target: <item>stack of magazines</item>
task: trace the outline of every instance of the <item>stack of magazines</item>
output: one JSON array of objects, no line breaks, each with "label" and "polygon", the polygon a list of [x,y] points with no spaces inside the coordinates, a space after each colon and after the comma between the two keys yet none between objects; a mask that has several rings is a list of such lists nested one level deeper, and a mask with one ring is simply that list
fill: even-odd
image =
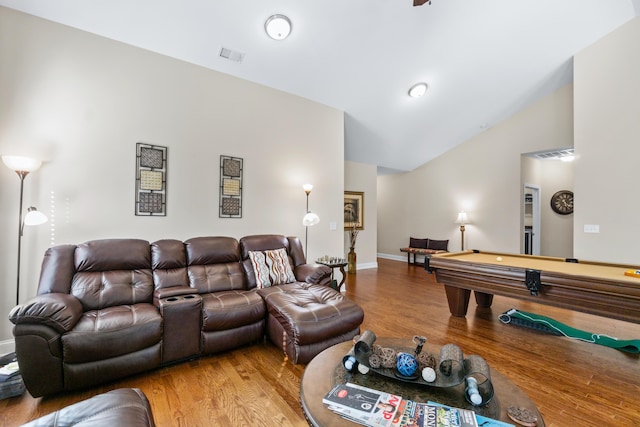
[{"label": "stack of magazines", "polygon": [[20,375],[18,363],[14,353],[0,357],[0,399],[3,399],[20,395],[24,392],[25,388],[21,375]]},{"label": "stack of magazines", "polygon": [[451,407],[432,402],[423,403],[405,399],[399,396],[350,383],[336,385],[323,397],[323,403],[327,405],[329,409],[346,419],[362,425],[374,427],[479,427],[514,427],[513,424],[491,419],[477,414],[471,410]]}]

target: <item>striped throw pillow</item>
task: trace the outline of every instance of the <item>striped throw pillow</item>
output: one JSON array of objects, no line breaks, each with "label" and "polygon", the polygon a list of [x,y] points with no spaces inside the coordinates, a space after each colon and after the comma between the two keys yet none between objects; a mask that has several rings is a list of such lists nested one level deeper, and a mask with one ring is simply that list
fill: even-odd
[{"label": "striped throw pillow", "polygon": [[276,250],[269,250],[265,252],[266,263],[269,269],[269,275],[272,285],[291,283],[296,281],[295,275],[294,275],[289,262],[288,256],[284,247]]},{"label": "striped throw pillow", "polygon": [[251,262],[256,280],[256,287],[259,289],[265,288],[271,286],[272,284],[270,279],[269,268],[266,263],[265,256],[266,255],[259,251],[249,251],[248,254]]}]

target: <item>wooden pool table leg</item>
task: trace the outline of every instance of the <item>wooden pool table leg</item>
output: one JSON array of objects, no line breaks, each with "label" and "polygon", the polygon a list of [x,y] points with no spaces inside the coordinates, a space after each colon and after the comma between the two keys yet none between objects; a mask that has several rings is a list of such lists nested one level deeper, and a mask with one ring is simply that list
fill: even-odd
[{"label": "wooden pool table leg", "polygon": [[450,310],[450,312],[453,316],[460,317],[465,317],[468,307],[470,296],[470,290],[446,285],[444,285]]},{"label": "wooden pool table leg", "polygon": [[477,305],[484,308],[488,308],[491,307],[493,298],[493,294],[489,294],[477,291],[474,291],[476,301]]}]

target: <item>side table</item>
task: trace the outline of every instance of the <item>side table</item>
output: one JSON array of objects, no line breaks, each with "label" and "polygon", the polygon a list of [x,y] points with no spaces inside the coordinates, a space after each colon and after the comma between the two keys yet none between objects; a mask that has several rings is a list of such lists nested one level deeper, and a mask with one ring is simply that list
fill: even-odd
[{"label": "side table", "polygon": [[342,277],[340,282],[337,286],[337,290],[340,291],[342,286],[345,282],[346,274],[344,267],[348,265],[347,261],[334,262],[317,260],[316,263],[327,266],[332,269],[331,275],[332,285],[334,280],[334,274],[335,268],[339,268]]}]

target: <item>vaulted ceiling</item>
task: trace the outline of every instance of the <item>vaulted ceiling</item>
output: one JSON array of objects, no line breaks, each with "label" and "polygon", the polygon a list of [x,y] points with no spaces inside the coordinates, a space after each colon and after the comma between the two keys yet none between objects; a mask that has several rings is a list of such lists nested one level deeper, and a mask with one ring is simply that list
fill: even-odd
[{"label": "vaulted ceiling", "polygon": [[[412,170],[501,121],[533,102],[572,81],[572,56],[639,14],[640,0],[541,0],[528,2],[509,0],[436,0],[417,7],[409,0],[0,0],[1,5],[295,94],[345,111],[345,160],[377,165],[381,173]],[[292,22],[292,33],[283,41],[271,40],[264,31],[264,20],[276,13],[287,15]],[[412,98],[406,93],[416,82],[425,82],[430,86],[422,98]],[[243,55],[240,63],[220,57],[222,47]]]}]

